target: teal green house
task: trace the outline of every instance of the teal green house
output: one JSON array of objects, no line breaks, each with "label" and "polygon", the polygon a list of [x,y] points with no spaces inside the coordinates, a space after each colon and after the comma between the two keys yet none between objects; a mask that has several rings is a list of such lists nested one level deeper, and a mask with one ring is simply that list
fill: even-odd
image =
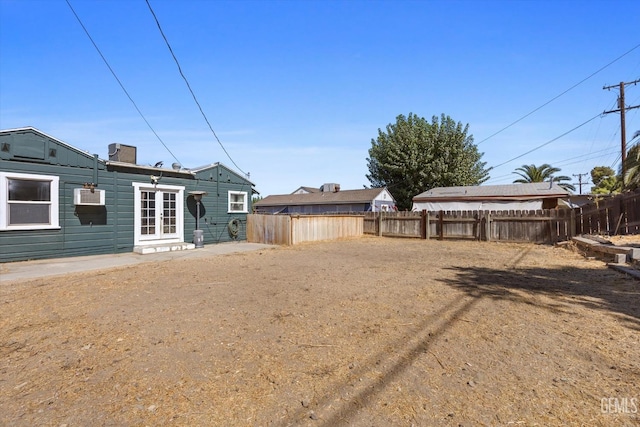
[{"label": "teal green house", "polygon": [[205,245],[246,239],[246,218],[251,209],[251,196],[256,193],[254,184],[246,177],[219,163],[188,169],[176,164],[169,167],[136,165],[136,147],[120,144],[108,144],[108,161],[81,150],[31,127],[0,131],[0,262],[128,252],[147,253],[172,250],[196,249]]}]

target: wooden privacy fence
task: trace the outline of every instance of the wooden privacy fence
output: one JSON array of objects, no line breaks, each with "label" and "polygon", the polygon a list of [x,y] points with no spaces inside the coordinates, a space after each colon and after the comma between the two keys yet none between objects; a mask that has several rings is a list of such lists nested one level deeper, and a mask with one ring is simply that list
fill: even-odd
[{"label": "wooden privacy fence", "polygon": [[336,239],[367,234],[394,237],[453,239],[470,239],[490,241],[553,243],[566,240],[579,235],[599,235],[640,234],[640,190],[593,202],[580,208],[525,211],[479,211],[395,212],[312,215],[248,215],[247,226],[247,241],[271,244],[291,245],[307,241]]},{"label": "wooden privacy fence", "polygon": [[293,245],[304,242],[326,240],[332,240],[363,235],[364,217],[361,215],[273,215],[251,214],[247,216],[247,242],[283,245]]},{"label": "wooden privacy fence", "polygon": [[576,234],[607,235],[615,235],[640,234],[640,189],[634,192],[626,193],[609,198],[595,201],[594,202],[576,209]]},{"label": "wooden privacy fence", "polygon": [[575,225],[575,214],[569,208],[560,210],[512,211],[461,211],[370,213],[365,213],[364,228],[365,233],[393,237],[402,237],[450,239],[470,239],[490,241],[553,243],[568,239],[574,235]]}]

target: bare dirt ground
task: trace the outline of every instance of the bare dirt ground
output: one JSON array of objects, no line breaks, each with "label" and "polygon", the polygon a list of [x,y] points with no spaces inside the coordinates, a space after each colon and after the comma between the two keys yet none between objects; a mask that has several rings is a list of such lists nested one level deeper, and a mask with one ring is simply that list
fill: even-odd
[{"label": "bare dirt ground", "polygon": [[0,295],[0,426],[292,426],[469,426],[640,425],[640,284],[594,260],[587,260],[568,250],[546,246],[454,241],[369,238],[304,245],[201,259],[186,259],[2,285]]},{"label": "bare dirt ground", "polygon": [[619,235],[617,236],[611,236],[605,237],[608,241],[617,246],[640,247],[640,235]]}]

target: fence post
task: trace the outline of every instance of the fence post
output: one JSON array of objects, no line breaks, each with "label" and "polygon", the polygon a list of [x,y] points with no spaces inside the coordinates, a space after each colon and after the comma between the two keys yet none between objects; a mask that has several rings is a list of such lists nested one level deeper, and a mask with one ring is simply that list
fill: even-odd
[{"label": "fence post", "polygon": [[426,210],[422,210],[421,213],[421,219],[420,223],[421,231],[420,229],[421,235],[421,239],[427,239],[427,234],[428,214]]},{"label": "fence post", "polygon": [[382,211],[379,211],[378,214],[378,236],[382,237],[382,226],[383,220],[382,215]]},{"label": "fence post", "polygon": [[429,211],[426,211],[426,239],[430,239],[430,215]]},{"label": "fence post", "polygon": [[568,240],[575,236],[576,234],[576,218],[575,209],[571,209],[570,216],[570,220],[568,234]]},{"label": "fence post", "polygon": [[491,220],[491,216],[490,212],[487,212],[486,217],[485,227],[486,227],[485,233],[486,235],[485,237],[487,242],[491,241],[491,224],[490,226]]},{"label": "fence post", "polygon": [[443,240],[444,238],[444,223],[443,212],[441,209],[439,212],[439,228],[440,226],[439,235],[439,240]]},{"label": "fence post", "polygon": [[[625,215],[625,204],[623,199],[625,198],[621,197],[620,200],[619,207],[620,205],[620,215],[616,225],[616,228],[614,232],[614,235],[618,235],[618,233],[620,226],[622,220]],[[628,234],[628,229],[621,233],[622,234]]]}]

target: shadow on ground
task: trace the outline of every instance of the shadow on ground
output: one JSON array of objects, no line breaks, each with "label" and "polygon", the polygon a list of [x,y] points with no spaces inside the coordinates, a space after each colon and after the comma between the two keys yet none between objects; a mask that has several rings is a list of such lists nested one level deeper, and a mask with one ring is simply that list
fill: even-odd
[{"label": "shadow on ground", "polygon": [[[425,318],[412,332],[413,338],[395,341],[390,347],[397,349],[392,353],[383,350],[362,361],[359,366],[351,371],[348,379],[337,384],[329,389],[328,394],[317,400],[318,418],[313,425],[324,426],[334,426],[351,425],[362,409],[375,405],[377,395],[396,379],[408,368],[415,363],[416,359],[426,353],[431,353],[431,348],[437,340],[459,321],[464,314],[470,311],[481,298],[456,298]],[[303,419],[308,418],[306,409],[301,409],[291,415],[290,421],[286,421],[282,426],[298,425]],[[373,370],[379,370],[384,372],[374,381],[368,381],[358,382],[358,378],[364,377]],[[348,396],[348,400],[343,400],[336,404],[336,396]]]},{"label": "shadow on ground", "polygon": [[[468,297],[455,299],[425,318],[413,331],[414,339],[394,343],[396,350],[393,354],[382,351],[368,358],[352,373],[354,378],[362,376],[374,369],[380,369],[384,373],[375,381],[364,384],[345,401],[335,404],[335,396],[340,396],[349,384],[345,383],[337,384],[330,393],[319,400],[317,408],[326,410],[314,424],[325,426],[349,425],[355,420],[362,409],[375,404],[377,395],[413,364],[421,354],[430,353],[435,341],[452,327],[480,301],[486,298],[511,301],[517,304],[529,304],[556,313],[572,313],[576,304],[592,310],[606,311],[618,317],[623,325],[640,331],[640,285],[635,281],[605,270],[588,270],[577,268],[516,268],[515,266],[530,251],[523,251],[510,263],[513,267],[505,269],[496,269],[477,267],[452,267],[447,269],[456,273],[452,279],[438,279],[443,283],[466,293]],[[296,423],[307,417],[301,409],[291,419]]]},{"label": "shadow on ground", "polygon": [[636,330],[640,330],[640,285],[637,281],[626,278],[622,275],[611,271],[589,270],[574,267],[558,269],[554,268],[514,268],[507,270],[476,267],[450,267],[455,273],[454,279],[441,279],[442,282],[475,297],[483,297],[535,305],[554,312],[567,312],[574,303],[589,309],[608,312],[619,317],[622,324]]}]

